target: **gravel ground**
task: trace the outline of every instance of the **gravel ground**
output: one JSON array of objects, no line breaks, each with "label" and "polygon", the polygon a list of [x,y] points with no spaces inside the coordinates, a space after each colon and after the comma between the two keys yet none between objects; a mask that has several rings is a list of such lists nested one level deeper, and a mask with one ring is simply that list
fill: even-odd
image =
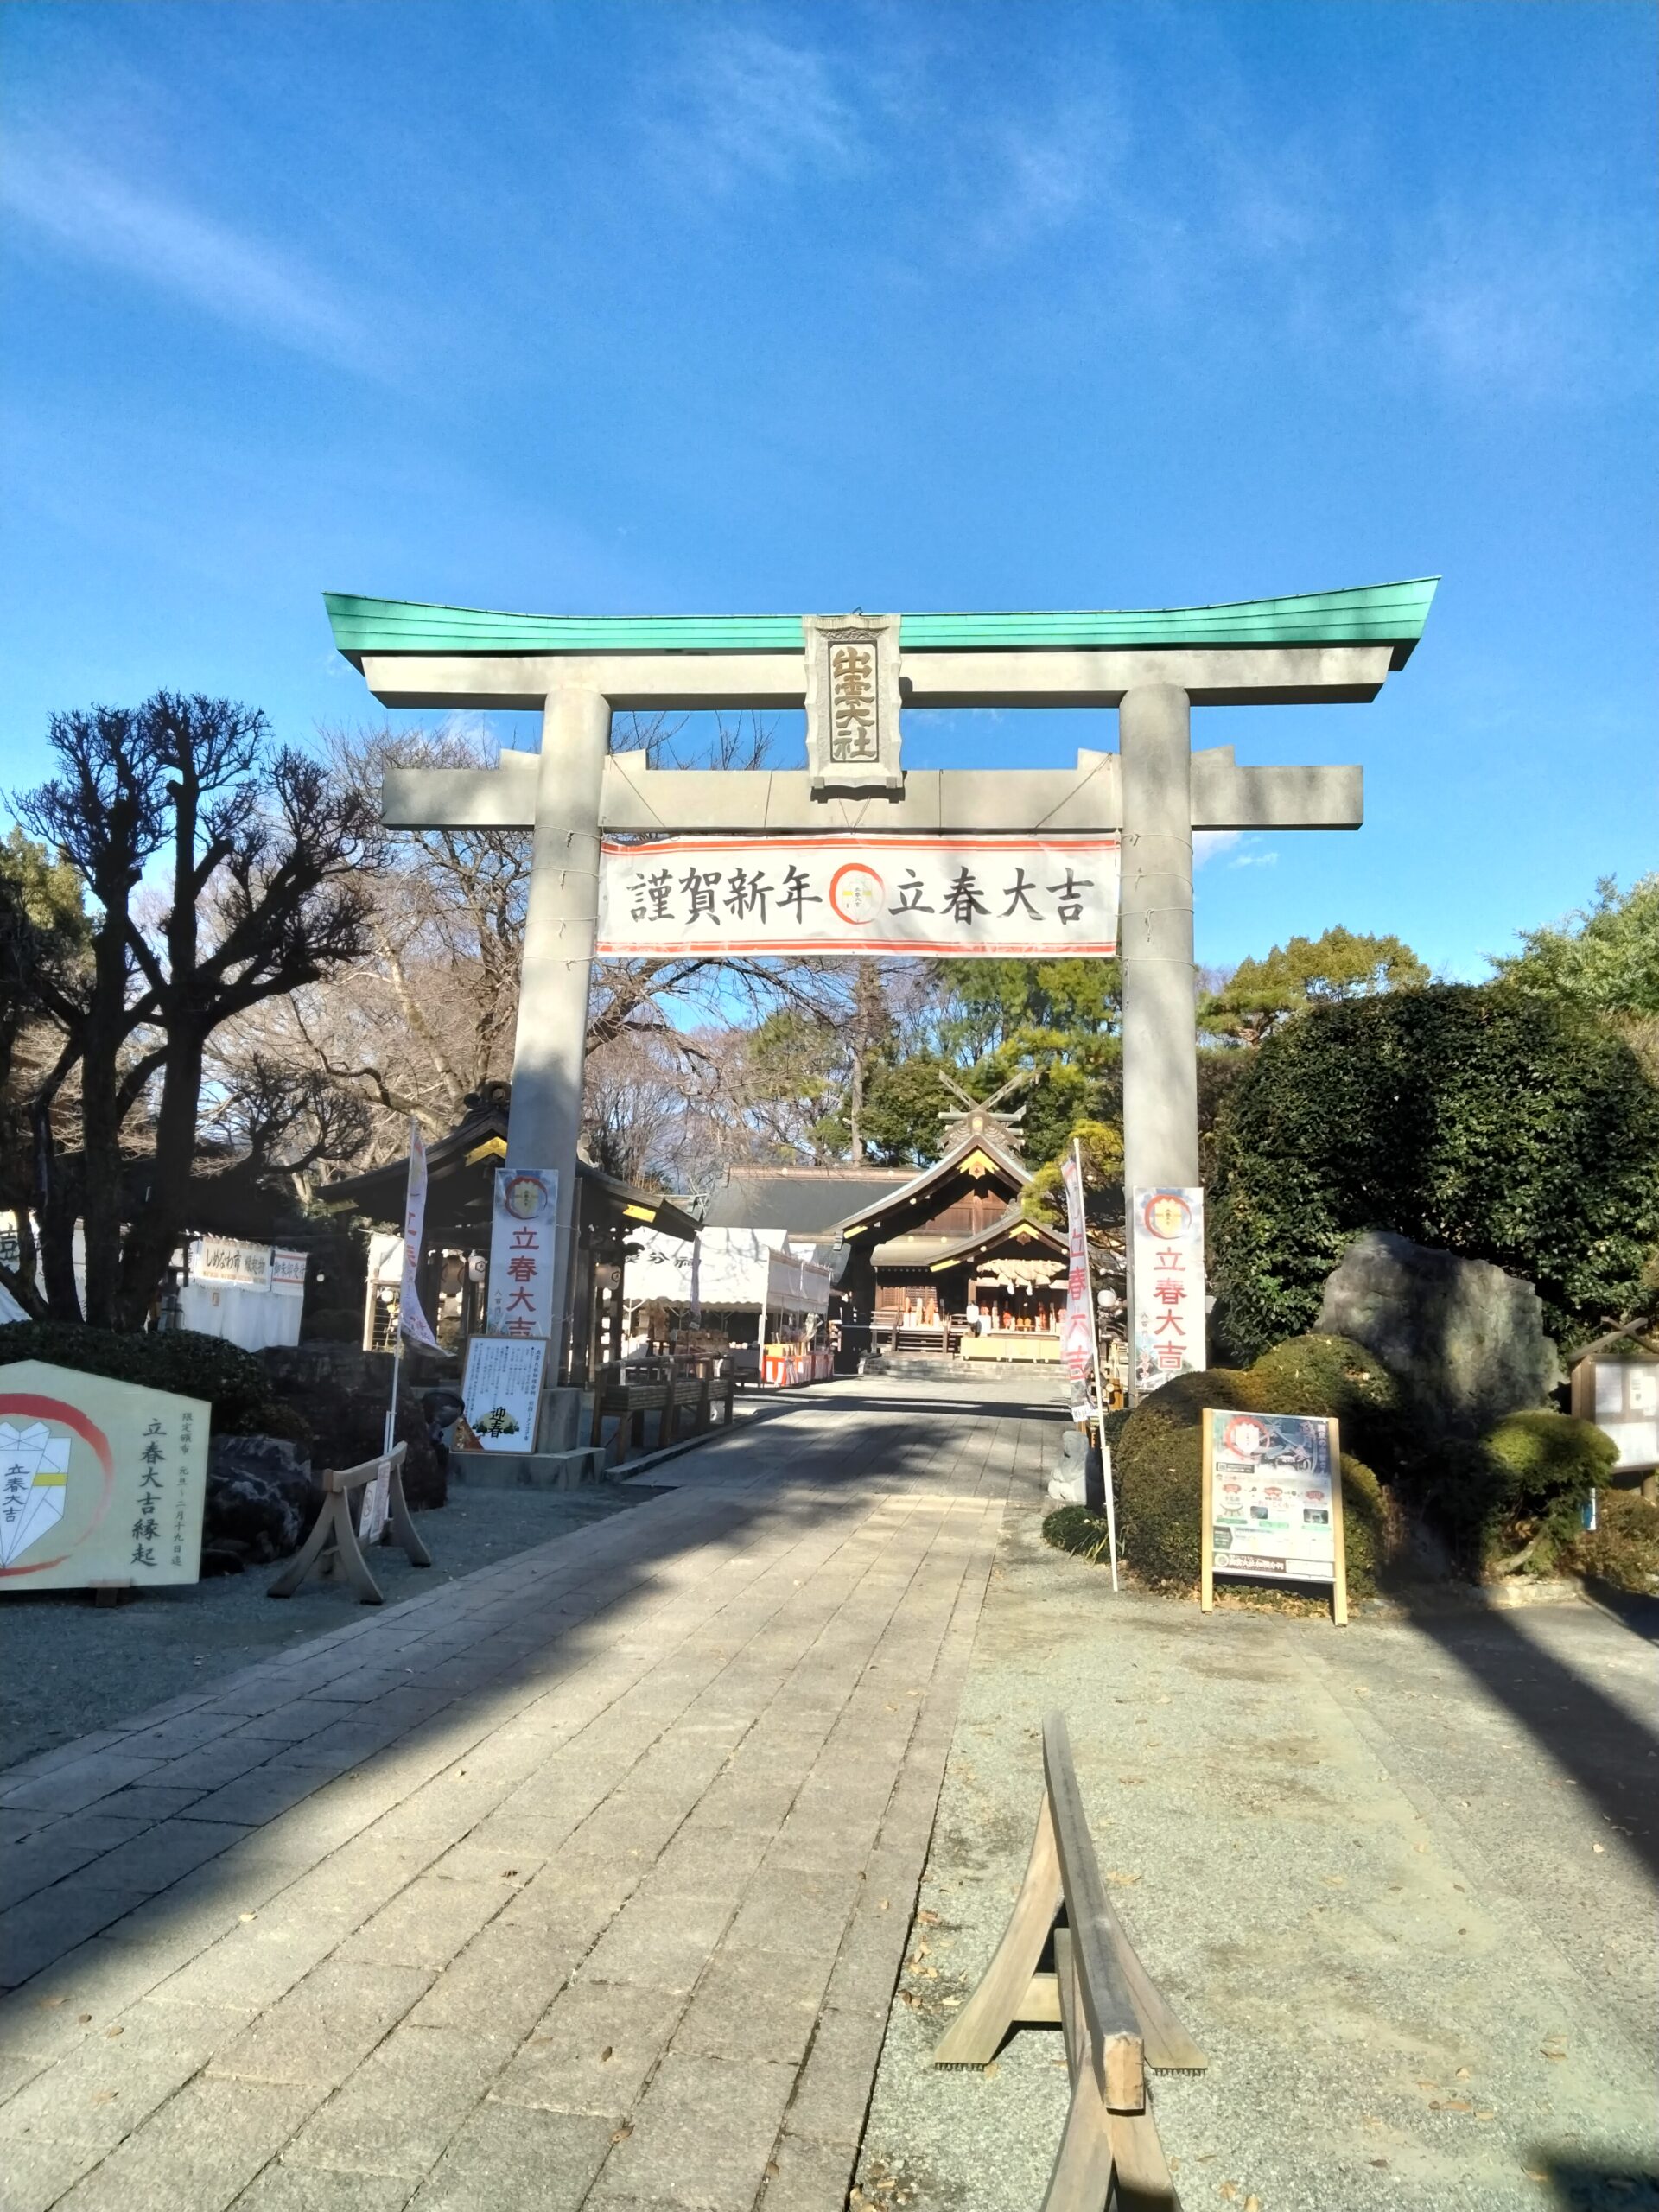
[{"label": "gravel ground", "polygon": [[[265,1592],[281,1568],[275,1564],[190,1586],[152,1590],[126,1605],[99,1609],[80,1592],[8,1593],[0,1608],[0,1770],[35,1752],[99,1729],[197,1687],[205,1675],[222,1675],[339,1626],[358,1609],[349,1587],[310,1582],[290,1599],[271,1602]],[[371,1564],[390,1608],[404,1599],[661,1494],[659,1488],[638,1481],[591,1484],[570,1491],[451,1487],[447,1506],[415,1516],[435,1564],[417,1571],[396,1546],[375,1548]]]},{"label": "gravel ground", "polygon": [[1496,1618],[1363,1618],[1349,1627],[1111,1593],[1103,1571],[1041,1544],[1039,1510],[1012,1510],[976,1640],[920,1900],[869,2113],[854,2202],[942,2212],[1036,2212],[1061,2133],[1068,2087],[1058,2029],[1019,2031],[986,2070],[932,2070],[930,2050],[991,1955],[1022,1874],[1041,1786],[1039,1719],[1065,1711],[1106,1883],[1149,1969],[1211,2059],[1209,2073],[1157,2082],[1158,2125],[1185,2204],[1264,2212],[1659,2207],[1653,2099],[1654,1613],[1619,1619],[1582,1603]]}]

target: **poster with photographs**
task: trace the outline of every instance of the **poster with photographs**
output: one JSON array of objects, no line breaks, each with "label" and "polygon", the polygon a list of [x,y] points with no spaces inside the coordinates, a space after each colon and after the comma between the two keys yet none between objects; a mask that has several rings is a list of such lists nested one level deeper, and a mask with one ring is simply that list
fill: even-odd
[{"label": "poster with photographs", "polygon": [[1346,1617],[1338,1424],[1325,1417],[1208,1409],[1204,1413],[1202,1607],[1211,1609],[1216,1574],[1296,1584],[1330,1585],[1338,1623]]}]

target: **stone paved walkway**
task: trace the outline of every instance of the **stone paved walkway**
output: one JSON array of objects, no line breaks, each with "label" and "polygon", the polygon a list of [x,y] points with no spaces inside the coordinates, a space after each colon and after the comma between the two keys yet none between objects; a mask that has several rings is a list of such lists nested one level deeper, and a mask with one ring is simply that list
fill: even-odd
[{"label": "stone paved walkway", "polygon": [[337,1634],[0,1776],[0,1960],[12,1990],[0,2003],[0,2203],[8,2212],[441,2208],[839,2211],[845,2196],[904,1944],[1005,1496],[1043,1475],[1061,1433],[1048,1408],[1018,1402],[1035,1385],[949,1389],[842,1383],[677,1464],[673,1494],[380,1614],[349,1610]]}]

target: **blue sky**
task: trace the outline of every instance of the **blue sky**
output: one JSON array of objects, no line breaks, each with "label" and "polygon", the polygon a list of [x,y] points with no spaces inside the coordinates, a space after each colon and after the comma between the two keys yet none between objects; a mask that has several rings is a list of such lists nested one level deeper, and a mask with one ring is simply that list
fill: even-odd
[{"label": "blue sky", "polygon": [[[1235,742],[1243,760],[1363,760],[1369,819],[1361,833],[1243,840],[1206,855],[1198,893],[1198,957],[1217,963],[1332,923],[1398,932],[1447,972],[1476,975],[1515,932],[1659,863],[1654,681],[1655,11],[1622,0],[1482,4],[1016,5],[503,4],[498,0],[92,5],[13,0],[0,10],[1,744],[8,786],[41,774],[49,710],[175,685],[258,701],[287,737],[372,714],[359,678],[331,652],[322,588],[543,611],[775,611],[1180,605],[1442,572],[1425,644],[1374,706],[1202,715],[1194,742]],[[1115,743],[1112,717],[913,718],[909,760],[1064,761],[1077,742]]]}]

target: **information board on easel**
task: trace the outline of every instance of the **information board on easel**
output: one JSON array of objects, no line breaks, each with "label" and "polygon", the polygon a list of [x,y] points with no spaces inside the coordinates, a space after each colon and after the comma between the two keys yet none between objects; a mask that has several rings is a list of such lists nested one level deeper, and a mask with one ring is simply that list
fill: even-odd
[{"label": "information board on easel", "polygon": [[1333,1418],[1207,1409],[1204,1412],[1200,1603],[1202,1611],[1212,1610],[1217,1574],[1285,1583],[1330,1585],[1335,1624],[1346,1624],[1347,1612],[1338,1422]]}]

